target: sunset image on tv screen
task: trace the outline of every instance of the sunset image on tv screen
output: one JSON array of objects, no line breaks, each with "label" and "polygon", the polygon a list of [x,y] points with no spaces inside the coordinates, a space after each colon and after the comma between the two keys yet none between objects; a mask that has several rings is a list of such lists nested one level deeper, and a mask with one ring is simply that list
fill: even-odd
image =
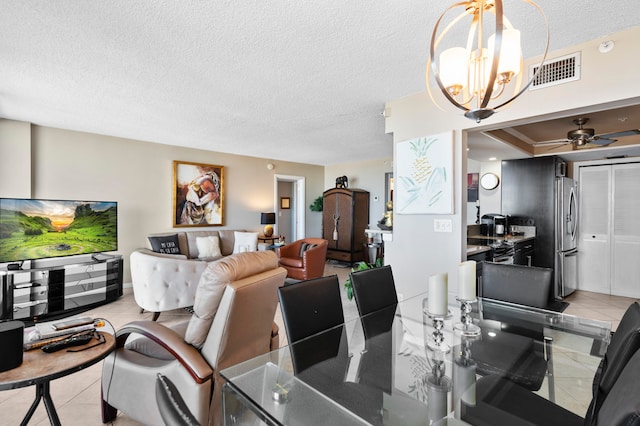
[{"label": "sunset image on tv screen", "polygon": [[0,199],[0,263],[36,259],[112,251],[117,250],[117,202],[10,199]]}]

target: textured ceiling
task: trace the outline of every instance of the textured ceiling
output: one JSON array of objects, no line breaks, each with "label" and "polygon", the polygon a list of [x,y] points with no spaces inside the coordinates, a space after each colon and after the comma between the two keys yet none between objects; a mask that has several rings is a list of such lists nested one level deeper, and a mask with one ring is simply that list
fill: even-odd
[{"label": "textured ceiling", "polygon": [[[385,102],[424,90],[424,74],[429,37],[438,15],[454,1],[405,0],[396,2],[327,0],[312,2],[120,0],[105,1],[89,0],[3,0],[0,15],[0,117],[48,126],[175,145],[275,159],[324,165],[392,156],[391,136],[385,134],[382,113]],[[638,25],[638,1],[537,0],[550,21],[551,51]],[[527,14],[520,9],[522,2],[505,0],[505,9],[514,24],[526,33]]]}]

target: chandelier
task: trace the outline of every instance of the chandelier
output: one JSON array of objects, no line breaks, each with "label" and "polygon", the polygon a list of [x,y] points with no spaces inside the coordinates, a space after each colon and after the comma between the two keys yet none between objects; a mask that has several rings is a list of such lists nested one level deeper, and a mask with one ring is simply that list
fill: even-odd
[{"label": "chandelier", "polygon": [[[478,122],[493,115],[497,110],[513,101],[525,91],[538,75],[547,54],[549,38],[548,23],[545,15],[538,5],[529,0],[519,0],[534,7],[542,16],[546,29],[546,38],[544,52],[535,72],[527,84],[522,87],[523,61],[520,40],[520,31],[514,28],[503,12],[503,0],[470,0],[456,3],[445,10],[436,23],[431,39],[430,51],[426,75],[429,94],[434,103],[440,107],[432,92],[430,72],[445,98],[455,106],[464,111],[464,116]],[[451,47],[444,50],[439,49],[440,44],[454,26],[464,19],[471,17],[471,24],[468,31],[466,47]],[[447,13],[457,7],[461,7],[465,10],[458,15],[439,32],[443,19]],[[492,30],[491,21],[495,21],[494,32],[485,40],[485,29]]]}]

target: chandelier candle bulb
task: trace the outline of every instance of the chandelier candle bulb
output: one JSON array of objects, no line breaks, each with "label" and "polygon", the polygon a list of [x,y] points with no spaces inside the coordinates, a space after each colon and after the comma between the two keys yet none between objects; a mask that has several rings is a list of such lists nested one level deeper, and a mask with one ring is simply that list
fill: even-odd
[{"label": "chandelier candle bulb", "polygon": [[445,273],[430,276],[428,282],[428,313],[435,316],[446,316],[448,312],[448,275]]},{"label": "chandelier candle bulb", "polygon": [[471,301],[476,299],[476,261],[465,261],[460,264],[459,269],[459,275],[458,279],[459,283],[459,299],[464,300]]}]

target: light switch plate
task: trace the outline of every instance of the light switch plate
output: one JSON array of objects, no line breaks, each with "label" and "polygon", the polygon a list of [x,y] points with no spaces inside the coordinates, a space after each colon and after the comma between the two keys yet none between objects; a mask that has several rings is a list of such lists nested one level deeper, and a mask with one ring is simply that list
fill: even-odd
[{"label": "light switch plate", "polygon": [[434,232],[448,232],[448,233],[452,232],[452,220],[450,219],[438,219],[434,220]]}]

